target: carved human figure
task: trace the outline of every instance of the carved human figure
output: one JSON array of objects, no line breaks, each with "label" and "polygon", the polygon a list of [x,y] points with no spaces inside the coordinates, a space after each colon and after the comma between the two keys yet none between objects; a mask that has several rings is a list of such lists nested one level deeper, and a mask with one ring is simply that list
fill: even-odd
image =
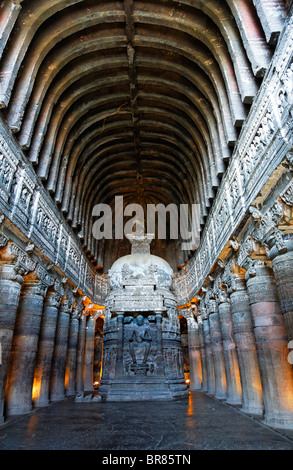
[{"label": "carved human figure", "polygon": [[133,363],[137,365],[137,359],[143,358],[142,364],[146,364],[150,351],[151,343],[152,339],[150,335],[150,330],[148,325],[145,325],[145,321],[143,315],[139,315],[134,321],[134,325],[132,334],[129,340],[129,348]]}]

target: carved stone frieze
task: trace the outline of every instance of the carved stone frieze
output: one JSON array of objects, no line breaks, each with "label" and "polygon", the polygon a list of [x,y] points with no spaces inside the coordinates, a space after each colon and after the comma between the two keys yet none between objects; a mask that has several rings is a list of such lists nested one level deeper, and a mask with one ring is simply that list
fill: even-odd
[{"label": "carved stone frieze", "polygon": [[[287,157],[288,163],[293,161],[290,151],[292,143],[292,42],[288,36],[283,36],[284,46],[276,56],[275,61],[265,83],[246,124],[245,132],[240,138],[223,181],[212,211],[203,232],[200,245],[193,258],[174,278],[173,285],[178,301],[182,305],[187,304],[198,292],[217,258],[223,249],[227,239],[232,235],[242,217],[246,216],[248,210],[272,171]],[[259,249],[255,242],[262,239],[261,231],[265,232],[272,221],[275,225],[280,213],[277,204],[269,216],[260,214],[259,225],[260,232],[255,240],[251,237],[239,244],[237,264],[241,265],[248,256]],[[241,193],[241,187],[245,184],[245,194],[238,212],[230,214],[229,204],[235,207]],[[292,189],[288,187],[288,192],[282,196],[291,204]],[[213,240],[213,250],[208,244],[208,240]],[[236,167],[238,169],[239,181],[235,176]],[[251,215],[257,215],[256,207]],[[274,235],[278,237],[278,233],[274,230]],[[191,273],[194,280],[190,282]],[[281,243],[280,236],[277,243]],[[273,227],[270,234],[273,235]]]},{"label": "carved stone frieze", "polygon": [[281,200],[288,206],[293,207],[293,180],[291,180],[291,181],[285,190],[280,196]]},{"label": "carved stone frieze", "polygon": [[4,235],[3,231],[3,227],[5,218],[4,214],[0,214],[0,248],[6,246],[8,242],[8,237]]},{"label": "carved stone frieze", "polygon": [[[107,294],[108,282],[105,278],[95,272],[89,261],[83,253],[78,240],[74,234],[64,228],[65,223],[57,208],[48,198],[45,191],[35,183],[36,179],[32,171],[29,167],[22,153],[11,138],[1,120],[0,125],[0,209],[38,248],[72,280],[79,283],[81,289],[99,304],[103,304]],[[1,247],[7,243],[4,234],[0,241]],[[83,267],[81,271],[81,262]]]}]

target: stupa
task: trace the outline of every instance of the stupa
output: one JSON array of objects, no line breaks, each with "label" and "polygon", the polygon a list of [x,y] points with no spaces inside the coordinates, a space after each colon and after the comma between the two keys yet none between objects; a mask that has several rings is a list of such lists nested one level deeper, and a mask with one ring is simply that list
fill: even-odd
[{"label": "stupa", "polygon": [[105,401],[170,400],[185,397],[188,393],[183,371],[183,363],[179,322],[177,312],[176,300],[171,290],[173,272],[169,264],[164,260],[150,253],[150,245],[153,237],[146,235],[141,236],[128,236],[133,248],[130,255],[124,256],[116,261],[109,272],[111,290],[106,300],[106,311],[103,342],[103,356],[102,375],[99,396],[100,400]]}]

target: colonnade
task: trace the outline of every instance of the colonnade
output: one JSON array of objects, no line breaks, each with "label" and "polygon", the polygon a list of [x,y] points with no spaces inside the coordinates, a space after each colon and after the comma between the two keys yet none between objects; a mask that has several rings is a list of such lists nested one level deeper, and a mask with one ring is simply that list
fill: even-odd
[{"label": "colonnade", "polygon": [[30,412],[35,407],[41,407],[73,395],[82,396],[85,391],[93,390],[93,372],[95,321],[98,316],[93,304],[67,279],[54,272],[42,260],[38,260],[31,252],[32,247],[21,248],[14,242],[5,240],[0,250],[0,333],[1,355],[0,382],[0,422],[4,422],[7,415],[18,415]]},{"label": "colonnade", "polygon": [[[267,217],[262,217],[262,223],[241,243],[231,241],[231,249],[225,261],[219,259],[216,267],[197,296],[193,305],[184,311],[188,321],[191,349],[190,359],[191,389],[200,389],[232,405],[238,405],[243,412],[254,415],[262,415],[266,424],[278,428],[293,428],[293,370],[289,355],[289,343],[292,339],[293,303],[293,236],[271,227],[268,232],[263,230]],[[194,354],[193,344],[197,344],[197,354]],[[262,230],[262,237],[258,236],[260,226]]]}]

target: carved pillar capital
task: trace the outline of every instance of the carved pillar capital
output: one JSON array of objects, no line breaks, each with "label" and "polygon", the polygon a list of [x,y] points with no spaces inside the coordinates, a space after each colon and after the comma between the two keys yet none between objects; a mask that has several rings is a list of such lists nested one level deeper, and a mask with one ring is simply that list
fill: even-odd
[{"label": "carved pillar capital", "polygon": [[72,303],[65,297],[63,297],[62,301],[61,299],[60,310],[61,312],[66,314],[70,314],[72,311]]},{"label": "carved pillar capital", "polygon": [[60,292],[51,291],[51,292],[47,294],[46,301],[48,306],[56,308],[59,308],[61,303],[62,298],[62,294],[58,293]]},{"label": "carved pillar capital", "polygon": [[255,277],[259,275],[263,275],[267,270],[267,269],[271,267],[271,263],[269,262],[258,259],[247,258],[244,266],[246,270],[245,279],[247,280],[251,278]]},{"label": "carved pillar capital", "polygon": [[291,151],[287,153],[286,158],[286,163],[291,171],[292,169],[293,171],[293,151]]},{"label": "carved pillar capital", "polygon": [[207,310],[208,314],[211,314],[216,312],[217,310],[217,303],[215,299],[209,299],[207,303]]},{"label": "carved pillar capital", "polygon": [[77,319],[79,320],[83,314],[85,310],[85,306],[82,301],[81,298],[78,298],[76,301],[74,306],[72,310],[72,317],[73,319]]},{"label": "carved pillar capital", "polygon": [[217,291],[216,295],[217,297],[217,304],[220,305],[220,304],[229,302],[229,296],[227,290],[226,290],[223,288],[219,288]]},{"label": "carved pillar capital", "polygon": [[233,261],[232,261],[230,266],[228,266],[227,270],[231,269],[233,273],[241,273],[241,268],[243,268],[248,258],[252,256],[257,256],[261,255],[266,256],[264,248],[262,249],[261,245],[257,243],[254,239],[250,233],[243,241],[239,242],[239,246],[233,257]]},{"label": "carved pillar capital", "polygon": [[5,218],[4,214],[0,214],[0,248],[6,246],[8,242],[9,239],[8,238],[3,232]]},{"label": "carved pillar capital", "polygon": [[32,271],[36,268],[37,262],[30,257],[28,253],[21,248],[15,243],[10,240],[1,251],[0,249],[0,262],[5,263],[17,264],[21,268],[22,268],[25,273]]},{"label": "carved pillar capital", "polygon": [[1,279],[5,279],[13,281],[22,284],[24,281],[23,277],[27,275],[34,270],[36,266],[36,262],[30,258],[30,256],[13,242],[9,241],[4,248],[0,250],[0,263],[1,271],[0,275]]},{"label": "carved pillar capital", "polygon": [[195,330],[197,330],[198,329],[198,325],[196,320],[192,312],[190,310],[185,316],[185,317],[187,321],[188,331]]},{"label": "carved pillar capital", "polygon": [[[286,188],[285,189],[280,195],[280,197],[281,203],[285,205],[285,210],[293,207],[293,181],[291,178],[290,181]],[[293,166],[292,169],[293,171]]]},{"label": "carved pillar capital", "polygon": [[266,251],[267,255],[271,258],[287,252],[291,245],[291,249],[293,249],[293,245],[291,242],[287,242],[286,238],[288,238],[278,227],[284,215],[284,211],[282,203],[276,200],[273,205],[265,214],[261,214],[256,208],[250,208],[256,226],[252,232],[253,239],[263,245]]},{"label": "carved pillar capital", "polygon": [[203,299],[200,304],[199,310],[199,314],[202,320],[204,320],[208,318],[208,314],[207,309],[205,305]]}]

